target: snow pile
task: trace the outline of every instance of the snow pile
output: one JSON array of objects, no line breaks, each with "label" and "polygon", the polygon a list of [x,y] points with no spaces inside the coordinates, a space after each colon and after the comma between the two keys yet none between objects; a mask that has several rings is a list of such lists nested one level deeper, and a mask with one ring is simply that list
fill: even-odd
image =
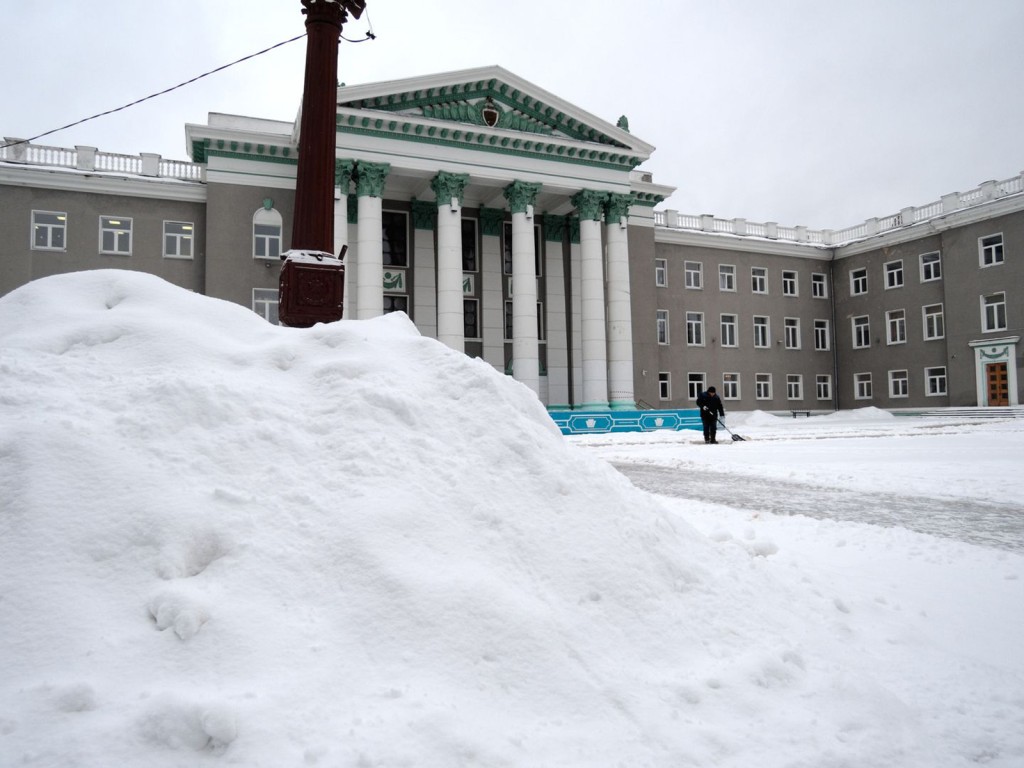
[{"label": "snow pile", "polygon": [[[936,729],[911,697],[847,658],[858,632],[843,601],[811,599],[798,580],[778,580],[762,566],[776,550],[769,542],[729,548],[706,538],[599,461],[563,439],[531,392],[486,365],[419,336],[404,315],[301,329],[272,327],[244,308],[191,294],[144,274],[100,270],[43,279],[0,299],[0,665],[0,764],[100,766],[522,766],[951,766],[978,757],[979,749]],[[994,751],[990,763],[1024,758]]]}]

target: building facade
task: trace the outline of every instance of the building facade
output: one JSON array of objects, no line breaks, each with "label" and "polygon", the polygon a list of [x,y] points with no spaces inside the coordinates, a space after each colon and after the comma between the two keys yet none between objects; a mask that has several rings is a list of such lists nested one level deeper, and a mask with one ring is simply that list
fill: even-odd
[{"label": "building facade", "polygon": [[[818,231],[654,210],[675,188],[657,184],[641,167],[655,148],[633,136],[624,117],[614,126],[496,66],[413,79],[338,89],[335,164],[335,252],[346,249],[345,317],[358,320],[393,311],[406,311],[422,333],[488,362],[531,387],[551,409],[689,408],[700,389],[715,383],[731,409],[811,412],[871,405],[888,409],[1017,404],[1021,401],[1024,186],[1020,176],[840,231]],[[46,275],[83,269],[120,268],[149,272],[187,289],[242,304],[275,322],[280,254],[289,247],[295,192],[297,124],[212,113],[206,124],[185,126],[192,162],[107,154],[86,146],[62,150],[5,139],[0,155],[0,294]]]}]

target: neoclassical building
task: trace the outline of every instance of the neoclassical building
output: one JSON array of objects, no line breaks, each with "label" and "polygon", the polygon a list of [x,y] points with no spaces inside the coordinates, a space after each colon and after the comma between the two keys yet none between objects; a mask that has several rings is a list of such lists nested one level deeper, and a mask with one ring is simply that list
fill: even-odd
[{"label": "neoclassical building", "polygon": [[[346,249],[345,317],[356,320],[404,310],[424,334],[486,361],[532,388],[550,409],[690,409],[698,390],[715,383],[730,409],[809,412],[873,405],[891,410],[976,405],[1015,405],[1020,402],[1024,216],[1024,186],[1019,176],[842,230],[819,231],[655,210],[675,189],[655,182],[641,167],[655,149],[632,134],[625,118],[608,123],[497,66],[338,89],[335,143],[335,253]],[[90,147],[43,147],[7,139],[0,153],[0,294],[38,277],[73,270],[116,267],[150,272],[191,290],[242,304],[275,322],[280,254],[290,246],[299,124],[212,113],[206,123],[185,126],[191,162],[109,154]]]}]

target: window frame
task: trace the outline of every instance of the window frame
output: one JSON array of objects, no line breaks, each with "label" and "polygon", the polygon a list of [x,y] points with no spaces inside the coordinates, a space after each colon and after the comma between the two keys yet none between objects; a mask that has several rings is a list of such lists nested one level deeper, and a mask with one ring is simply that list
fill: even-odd
[{"label": "window frame", "polygon": [[800,350],[801,348],[800,317],[784,317],[784,345],[785,349]]},{"label": "window frame", "polygon": [[830,321],[827,319],[814,319],[814,347],[815,351],[830,351],[831,347]]},{"label": "window frame", "polygon": [[938,281],[942,279],[942,264],[941,251],[938,250],[919,254],[919,275],[921,283],[932,282]]},{"label": "window frame", "polygon": [[866,267],[852,269],[849,274],[850,282],[850,296],[858,296],[867,294],[869,290],[868,271]]},{"label": "window frame", "polygon": [[[30,250],[61,252],[67,252],[67,243],[68,215],[66,211],[53,211],[38,209],[32,209],[30,216]],[[46,237],[47,245],[36,245],[36,233],[40,228],[47,233]],[[56,219],[57,223],[37,221],[37,215],[52,216]],[[62,245],[53,245],[54,235],[58,230],[61,234]]]},{"label": "window frame", "polygon": [[[482,339],[482,331],[480,323],[480,300],[474,297],[463,297],[463,336],[465,340],[478,341]],[[473,308],[474,323],[477,330],[477,335],[470,335],[467,331],[469,324],[467,320],[469,316],[469,308],[471,304]]]},{"label": "window frame", "polygon": [[672,399],[671,372],[661,371],[658,374],[659,401],[671,401]]},{"label": "window frame", "polygon": [[[194,246],[195,242],[194,231],[195,226],[194,222],[189,222],[170,220],[164,220],[162,229],[163,233],[163,258],[182,260],[194,260]],[[168,225],[179,225],[188,230],[188,234],[180,233],[168,232]],[[173,238],[177,251],[176,253],[168,253],[168,238]],[[181,243],[188,242],[189,253],[186,255],[181,255]]]},{"label": "window frame", "polygon": [[773,399],[772,386],[772,374],[763,372],[755,372],[755,400],[762,401],[770,401]]},{"label": "window frame", "polygon": [[251,295],[252,302],[250,307],[255,313],[274,325],[280,325],[279,314],[280,298],[279,289],[275,288],[253,288]]},{"label": "window frame", "polygon": [[687,346],[694,346],[701,347],[705,346],[704,335],[704,313],[695,311],[685,311],[686,333],[686,340]]},{"label": "window frame", "polygon": [[884,286],[885,290],[891,290],[904,287],[905,279],[904,273],[903,258],[884,263],[883,267],[885,279],[884,280]]},{"label": "window frame", "polygon": [[[922,306],[922,332],[924,341],[940,340],[945,338],[944,329],[944,304],[940,302],[936,304]],[[929,335],[929,318],[937,318],[937,322],[932,325],[938,325],[939,334],[935,335]],[[939,312],[928,312],[937,307]]]},{"label": "window frame", "polygon": [[907,333],[906,312],[904,309],[886,310],[886,324],[887,346],[898,345],[907,343]]},{"label": "window frame", "polygon": [[[1007,316],[1006,291],[1003,291],[980,296],[982,319],[982,333],[1002,332],[1008,330]],[[999,300],[990,303],[988,299],[995,299]]]},{"label": "window frame", "polygon": [[[462,272],[476,274],[481,271],[481,263],[479,243],[479,231],[478,220],[470,217],[463,217],[460,222],[460,226],[462,257]],[[467,238],[467,224],[473,228],[469,238]],[[467,269],[467,261],[470,257],[474,266]],[[472,245],[471,249],[467,247],[468,243]],[[407,253],[409,248],[407,236]]]},{"label": "window frame", "polygon": [[[890,399],[904,399],[909,397],[909,371],[905,369],[888,370],[889,396]],[[901,385],[901,391],[897,391],[897,384]]]},{"label": "window frame", "polygon": [[[99,253],[102,255],[131,256],[133,247],[133,217],[109,215],[99,215]],[[114,247],[108,250],[105,246],[105,237],[106,233],[112,233],[114,242]],[[119,235],[127,234],[127,248],[120,248],[121,240]],[[127,222],[127,226],[120,223]]]},{"label": "window frame", "polygon": [[[737,271],[735,265],[727,264],[719,264],[719,288],[720,292],[736,292],[736,277]],[[727,285],[722,284],[727,283]]]},{"label": "window frame", "polygon": [[811,273],[812,298],[817,299],[828,299],[829,295],[827,277],[827,273]]},{"label": "window frame", "polygon": [[[946,366],[926,366],[924,369],[925,397],[945,397],[948,393],[948,375]],[[937,388],[933,392],[933,384],[941,382],[941,392]],[[942,373],[934,373],[940,371]]]},{"label": "window frame", "polygon": [[655,287],[668,287],[668,260],[665,258],[655,258]]},{"label": "window frame", "polygon": [[786,374],[787,401],[801,401],[804,399],[803,394],[803,374]]},{"label": "window frame", "polygon": [[[253,213],[251,231],[251,242],[252,258],[267,261],[280,261],[280,257],[283,252],[283,217],[274,207],[268,208],[262,207]],[[276,234],[268,232],[257,232],[257,227],[271,228],[276,229]],[[258,253],[258,243],[263,243],[264,249],[263,255]],[[271,245],[276,245],[276,253],[273,253],[274,249]]]},{"label": "window frame", "polygon": [[863,349],[870,348],[871,344],[870,331],[870,316],[866,315],[860,315],[851,318],[851,324],[853,349]]},{"label": "window frame", "polygon": [[688,290],[703,290],[703,263],[698,261],[684,261],[684,288]]},{"label": "window frame", "polygon": [[854,400],[870,400],[873,396],[872,374],[869,372],[858,372],[853,374],[854,380]]},{"label": "window frame", "polygon": [[[731,313],[720,314],[720,346],[730,348],[738,347],[738,325],[739,319],[738,315]],[[731,317],[731,321],[726,320]]]},{"label": "window frame", "polygon": [[688,400],[696,400],[700,393],[706,390],[707,386],[707,376],[706,372],[687,372],[687,396]]},{"label": "window frame", "polygon": [[738,372],[724,372],[722,375],[722,400],[736,401],[741,399],[741,374]]},{"label": "window frame", "polygon": [[[978,238],[979,255],[979,268],[987,268],[1000,265],[1004,262],[1005,241],[1002,232],[998,232]],[[994,241],[989,243],[985,241]]]},{"label": "window frame", "polygon": [[766,295],[769,293],[768,280],[768,272],[767,267],[751,266],[751,291],[753,294]]},{"label": "window frame", "polygon": [[[753,337],[754,341],[753,346],[756,348],[766,349],[771,347],[770,316],[753,315]],[[758,338],[763,334],[763,339]],[[762,324],[757,321],[764,321]],[[763,330],[759,333],[759,328]]]},{"label": "window frame", "polygon": [[658,309],[656,312],[656,340],[659,345],[665,346],[670,344],[670,314],[669,310]]},{"label": "window frame", "polygon": [[832,401],[832,379],[831,374],[816,374],[816,379],[815,383],[816,391],[816,399],[819,401]]},{"label": "window frame", "polygon": [[782,292],[784,296],[795,297],[799,297],[799,273],[795,270],[782,270]]}]

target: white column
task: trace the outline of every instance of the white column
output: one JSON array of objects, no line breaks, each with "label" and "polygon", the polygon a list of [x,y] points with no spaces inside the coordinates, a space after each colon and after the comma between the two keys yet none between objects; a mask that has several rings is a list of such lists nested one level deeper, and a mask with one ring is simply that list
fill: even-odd
[{"label": "white column", "polygon": [[413,309],[413,318],[420,333],[431,338],[437,338],[437,307],[434,235],[436,225],[437,209],[433,202],[424,202],[413,200],[412,205],[412,212],[414,231],[414,266],[413,270],[415,290]]},{"label": "white column", "polygon": [[633,382],[633,362],[627,225],[631,198],[628,194],[610,195],[606,209],[606,225],[605,229],[608,254],[607,259],[608,359],[610,407],[615,408],[632,409],[636,407]]},{"label": "white column", "polygon": [[437,339],[460,352],[465,350],[461,226],[461,211],[463,190],[468,182],[468,175],[439,172],[431,182],[437,201]]},{"label": "white column", "polygon": [[547,318],[546,337],[548,391],[546,401],[551,407],[567,407],[569,403],[569,392],[568,349],[565,282],[564,247],[565,218],[560,216],[544,216],[545,275],[546,283],[545,309]]},{"label": "white column", "polygon": [[504,371],[505,362],[504,331],[504,307],[505,297],[502,291],[503,263],[501,249],[501,232],[504,222],[505,210],[481,207],[479,223],[482,241],[480,259],[482,287],[482,309],[481,326],[483,342],[483,359],[500,371]]},{"label": "white column", "polygon": [[600,210],[607,193],[584,190],[573,197],[573,203],[580,212],[581,286],[581,330],[583,393],[582,408],[608,408],[608,387],[606,343],[604,274],[601,235]]},{"label": "white column", "polygon": [[513,346],[513,377],[529,387],[540,396],[538,339],[537,334],[537,294],[536,259],[533,226],[533,205],[540,185],[517,181],[505,188],[505,196],[509,201],[512,212]]},{"label": "white column", "polygon": [[383,260],[382,237],[382,197],[384,184],[390,165],[359,162],[357,172],[358,216],[358,238],[359,264],[357,272],[357,319],[365,319],[383,315]]}]

